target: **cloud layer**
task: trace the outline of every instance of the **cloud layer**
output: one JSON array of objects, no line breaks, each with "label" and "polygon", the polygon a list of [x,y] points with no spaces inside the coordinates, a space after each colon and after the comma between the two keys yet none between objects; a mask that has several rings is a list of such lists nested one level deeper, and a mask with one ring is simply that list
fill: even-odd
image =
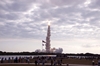
[{"label": "cloud layer", "polygon": [[50,20],[51,22],[51,33],[53,39],[57,39],[77,38],[95,38],[100,39],[100,7],[99,0],[74,0],[76,1],[72,0],[41,0],[43,1],[37,0],[0,0],[0,38],[34,38],[36,39],[45,38],[47,29],[47,24],[46,20]]}]

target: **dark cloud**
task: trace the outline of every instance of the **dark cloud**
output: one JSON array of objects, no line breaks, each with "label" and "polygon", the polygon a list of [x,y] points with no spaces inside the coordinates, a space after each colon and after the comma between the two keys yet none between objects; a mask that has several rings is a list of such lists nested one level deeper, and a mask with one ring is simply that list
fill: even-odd
[{"label": "dark cloud", "polygon": [[100,9],[100,0],[93,0],[91,4],[90,3],[89,7],[95,9]]},{"label": "dark cloud", "polygon": [[79,0],[73,1],[75,0],[50,0],[52,4],[60,6],[67,5],[76,5],[84,3],[86,0],[83,1]]},{"label": "dark cloud", "polygon": [[19,17],[18,14],[14,13],[4,14],[2,13],[0,16],[0,18],[4,19],[13,20],[19,19],[20,15]]},{"label": "dark cloud", "polygon": [[1,3],[0,8],[7,11],[12,12],[21,12],[26,11],[32,7],[32,4],[34,4],[35,0],[29,0],[31,1],[23,0],[16,0],[18,1],[12,0],[7,0],[9,1],[3,0],[5,1],[1,0]]}]

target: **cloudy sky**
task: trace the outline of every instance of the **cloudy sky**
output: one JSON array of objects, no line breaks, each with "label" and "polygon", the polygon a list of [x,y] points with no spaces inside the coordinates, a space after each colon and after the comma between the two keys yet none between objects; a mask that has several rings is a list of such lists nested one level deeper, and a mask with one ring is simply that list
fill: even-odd
[{"label": "cloudy sky", "polygon": [[50,20],[51,22],[51,48],[56,47],[54,48],[59,48],[59,47],[63,48],[63,53],[84,53],[88,52],[92,53],[96,53],[100,54],[100,0],[0,0],[0,51],[15,52],[29,51],[31,52],[36,50],[37,49],[42,49],[42,40],[45,40],[46,36],[47,28],[47,20]]}]

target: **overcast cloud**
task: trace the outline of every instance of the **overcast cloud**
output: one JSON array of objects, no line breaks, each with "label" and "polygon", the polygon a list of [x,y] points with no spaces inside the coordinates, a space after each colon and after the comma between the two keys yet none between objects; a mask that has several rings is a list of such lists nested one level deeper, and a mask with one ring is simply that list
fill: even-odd
[{"label": "overcast cloud", "polygon": [[[29,38],[33,39],[33,38],[38,40],[39,39],[45,39],[47,28],[47,20],[50,20],[51,22],[51,36],[52,40],[56,39],[56,41],[60,39],[60,40],[71,39],[89,39],[93,39],[97,40],[100,39],[100,0],[0,0],[0,39],[5,39],[14,38],[12,39],[19,38],[27,38],[25,39]],[[94,45],[90,45],[82,44],[82,47],[93,47]],[[98,46],[99,42],[96,43],[98,44],[94,46]]]}]

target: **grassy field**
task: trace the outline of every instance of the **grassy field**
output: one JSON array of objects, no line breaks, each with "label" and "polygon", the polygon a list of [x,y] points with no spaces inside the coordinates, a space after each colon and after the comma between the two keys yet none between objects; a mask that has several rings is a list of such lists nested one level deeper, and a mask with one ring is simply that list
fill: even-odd
[{"label": "grassy field", "polygon": [[[66,63],[71,64],[77,64],[88,65],[92,65],[92,60],[90,59],[86,60],[88,59],[75,59],[69,58],[71,59],[63,59],[62,62],[64,64],[68,64]],[[33,64],[26,64],[28,63],[24,64],[8,64],[0,63],[0,66],[36,66]],[[94,59],[95,63],[96,65],[98,61],[98,60]],[[34,63],[34,60],[31,60],[31,63]],[[48,62],[50,62],[49,60]],[[41,64],[40,66],[42,66]],[[49,66],[48,64],[47,66]]]},{"label": "grassy field", "polygon": [[[3,64],[1,65],[0,66],[36,66],[32,64]],[[37,66],[41,66],[43,65],[39,65]],[[48,66],[49,66],[49,65],[48,64]]]},{"label": "grassy field", "polygon": [[36,65],[30,64],[1,64],[0,66],[34,66]]},{"label": "grassy field", "polygon": [[[87,59],[89,60],[83,59],[65,59],[64,58],[63,63],[74,64],[79,64],[88,65],[92,65],[92,60]],[[99,61],[95,59],[94,62],[95,60],[95,64],[99,63],[97,62]]]},{"label": "grassy field", "polygon": [[[36,66],[33,64],[0,64],[0,66]],[[41,65],[36,65],[39,66],[43,66]],[[44,65],[47,66],[51,66],[49,65]],[[60,65],[55,65],[58,66]]]}]

